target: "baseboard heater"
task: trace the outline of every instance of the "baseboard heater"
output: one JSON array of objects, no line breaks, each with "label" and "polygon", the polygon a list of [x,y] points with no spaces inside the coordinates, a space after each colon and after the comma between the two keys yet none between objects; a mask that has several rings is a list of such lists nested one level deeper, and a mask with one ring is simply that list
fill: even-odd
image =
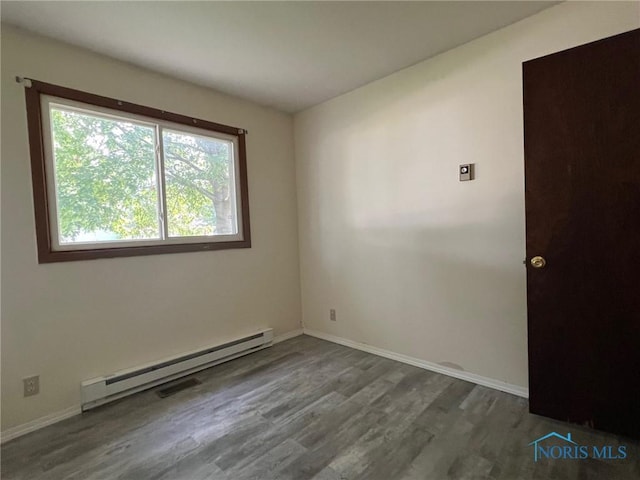
[{"label": "baseboard heater", "polygon": [[186,353],[154,363],[117,372],[113,374],[100,377],[81,382],[82,410],[85,411],[103,404],[175,379],[271,346],[273,341],[273,329],[265,329],[255,334],[200,350]]}]

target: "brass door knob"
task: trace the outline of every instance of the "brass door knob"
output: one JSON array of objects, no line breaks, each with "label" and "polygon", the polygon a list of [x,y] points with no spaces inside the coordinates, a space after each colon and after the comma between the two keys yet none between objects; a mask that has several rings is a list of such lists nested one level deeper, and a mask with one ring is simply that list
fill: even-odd
[{"label": "brass door knob", "polygon": [[543,268],[546,264],[546,260],[541,256],[536,256],[532,258],[531,258],[530,262],[533,267],[536,268]]}]

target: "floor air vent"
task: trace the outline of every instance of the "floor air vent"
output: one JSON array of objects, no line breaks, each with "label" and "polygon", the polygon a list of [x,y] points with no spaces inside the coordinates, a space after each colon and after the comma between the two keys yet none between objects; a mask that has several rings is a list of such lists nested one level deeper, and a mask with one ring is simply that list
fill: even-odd
[{"label": "floor air vent", "polygon": [[165,398],[186,389],[193,387],[202,383],[201,381],[195,378],[191,378],[175,383],[174,383],[156,391],[156,394],[161,398]]},{"label": "floor air vent", "polygon": [[87,410],[97,406],[123,397],[191,374],[204,369],[248,354],[272,345],[273,337],[273,329],[265,329],[253,335],[240,338],[199,350],[190,352],[150,364],[137,367],[81,382],[82,402],[82,409]]}]

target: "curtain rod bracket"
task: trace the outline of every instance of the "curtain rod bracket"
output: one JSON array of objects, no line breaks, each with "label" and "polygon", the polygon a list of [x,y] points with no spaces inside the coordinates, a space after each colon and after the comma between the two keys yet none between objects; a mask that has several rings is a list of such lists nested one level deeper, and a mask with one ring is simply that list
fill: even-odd
[{"label": "curtain rod bracket", "polygon": [[32,86],[32,84],[31,79],[24,77],[16,76],[15,79],[17,83],[25,84],[24,85],[24,87],[29,88],[33,87]]}]

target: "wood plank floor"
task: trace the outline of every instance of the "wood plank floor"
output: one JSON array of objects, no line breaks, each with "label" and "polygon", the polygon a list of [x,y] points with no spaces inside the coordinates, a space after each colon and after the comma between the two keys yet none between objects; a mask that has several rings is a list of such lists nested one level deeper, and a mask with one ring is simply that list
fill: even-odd
[{"label": "wood plank floor", "polygon": [[[2,479],[41,479],[222,480],[300,480],[532,479],[640,479],[640,443],[528,414],[526,400],[514,396],[303,335],[273,347],[196,374],[203,383],[161,400],[152,389],[59,423],[2,445]],[[575,441],[585,445],[627,445],[627,460],[533,460],[533,450],[526,444],[550,431],[571,432]]]}]

